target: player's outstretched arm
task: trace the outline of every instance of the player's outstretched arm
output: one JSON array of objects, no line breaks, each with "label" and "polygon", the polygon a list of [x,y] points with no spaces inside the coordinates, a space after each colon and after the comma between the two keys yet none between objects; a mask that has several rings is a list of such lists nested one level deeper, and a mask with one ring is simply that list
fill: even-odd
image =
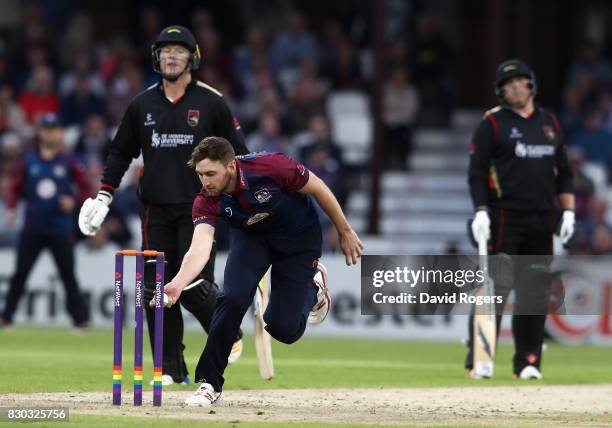
[{"label": "player's outstretched arm", "polygon": [[196,224],[194,231],[191,244],[183,259],[179,272],[176,275],[164,288],[164,293],[168,298],[170,306],[177,302],[183,289],[199,275],[209,259],[214,237],[214,227],[206,223]]},{"label": "player's outstretched arm", "polygon": [[364,247],[358,236],[348,222],[336,198],[326,184],[310,170],[308,182],[298,191],[313,196],[318,204],[330,219],[334,225],[338,233],[340,246],[345,256],[347,265],[356,264],[358,259],[363,253]]}]

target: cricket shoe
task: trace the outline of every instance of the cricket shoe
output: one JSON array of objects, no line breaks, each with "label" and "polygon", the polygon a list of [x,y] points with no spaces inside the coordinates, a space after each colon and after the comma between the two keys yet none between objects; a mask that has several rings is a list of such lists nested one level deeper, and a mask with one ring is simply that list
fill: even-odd
[{"label": "cricket shoe", "polygon": [[216,392],[212,386],[208,383],[203,382],[190,398],[185,401],[186,406],[195,406],[206,407],[213,406],[221,404],[222,392]]},{"label": "cricket shoe", "polygon": [[[188,376],[185,376],[185,377],[182,382],[175,382],[172,377],[172,376],[167,374],[163,374],[161,378],[162,386],[168,386],[176,384],[184,386],[190,384],[191,382]],[[152,379],[149,384],[154,386],[154,382]]]},{"label": "cricket shoe", "polygon": [[543,377],[539,369],[532,365],[529,365],[524,367],[521,371],[519,375],[519,378],[523,380],[535,379],[536,380],[541,380]]},{"label": "cricket shoe", "polygon": [[13,327],[13,323],[10,321],[2,317],[0,317],[0,330],[5,330],[7,331],[12,329]]},{"label": "cricket shoe", "polygon": [[239,339],[233,343],[230,353],[228,357],[228,364],[233,364],[237,362],[241,355],[243,350],[243,344],[241,339]]},{"label": "cricket shoe", "polygon": [[76,324],[75,324],[73,332],[76,335],[82,335],[86,334],[91,333],[92,329],[92,328],[89,322],[85,321],[84,321]]},{"label": "cricket shoe", "polygon": [[328,277],[326,268],[319,262],[317,266],[318,271],[315,275],[313,279],[314,284],[317,288],[317,302],[312,309],[307,320],[311,324],[319,324],[323,322],[329,313],[331,306],[331,297],[327,285]]}]

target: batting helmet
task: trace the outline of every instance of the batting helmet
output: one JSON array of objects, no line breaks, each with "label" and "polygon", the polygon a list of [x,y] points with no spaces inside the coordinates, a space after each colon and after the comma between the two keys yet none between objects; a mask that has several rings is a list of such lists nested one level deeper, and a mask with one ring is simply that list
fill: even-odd
[{"label": "batting helmet", "polygon": [[495,92],[499,99],[503,99],[503,90],[502,88],[505,82],[510,79],[516,77],[525,77],[529,79],[529,86],[532,91],[533,95],[535,95],[537,89],[535,75],[526,63],[517,59],[511,59],[501,63],[498,67],[496,72],[494,84]]},{"label": "batting helmet", "polygon": [[183,45],[192,53],[189,62],[189,67],[192,71],[198,69],[200,64],[201,56],[199,47],[194,36],[190,30],[183,26],[174,25],[165,28],[161,31],[157,38],[151,47],[152,62],[154,71],[161,73],[159,65],[160,60],[159,55],[161,47],[168,44],[178,44]]}]

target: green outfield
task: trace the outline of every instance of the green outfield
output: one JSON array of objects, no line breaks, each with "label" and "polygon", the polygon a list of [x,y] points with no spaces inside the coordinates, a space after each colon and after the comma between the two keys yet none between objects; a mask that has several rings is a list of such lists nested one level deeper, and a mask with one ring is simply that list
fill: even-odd
[{"label": "green outfield", "polygon": [[[225,390],[293,389],[304,388],[385,388],[460,387],[483,386],[483,383],[467,379],[462,367],[465,350],[461,343],[320,339],[307,337],[290,346],[274,343],[274,359],[276,374],[273,380],[265,381],[259,378],[252,338],[246,336],[244,353],[238,364],[229,367],[226,374]],[[18,327],[8,331],[0,331],[0,362],[3,374],[0,378],[0,394],[50,392],[110,392],[112,371],[112,330],[103,329],[80,335],[66,329]],[[537,385],[559,385],[612,383],[612,349],[592,346],[570,347],[549,343],[544,358],[544,380]],[[484,381],[486,386],[521,385],[534,385],[511,379],[511,346],[500,345],[495,380]],[[192,373],[205,341],[205,336],[189,332],[185,336],[186,354],[189,369]],[[126,389],[131,389],[133,336],[125,333],[124,343],[123,381]],[[74,415],[71,420],[79,425],[98,426],[117,426],[117,419],[103,416]],[[148,382],[152,376],[152,366],[149,352],[145,352],[145,391],[151,391]],[[189,421],[177,422],[172,421],[171,425],[192,426]],[[192,389],[173,385],[164,391]],[[129,419],[125,418],[125,426],[130,426]],[[241,428],[251,424],[240,423]],[[148,351],[148,340],[144,349]],[[320,424],[303,426],[324,426]]]},{"label": "green outfield", "polygon": [[[275,342],[273,350],[277,376],[269,382],[259,379],[253,341],[246,337],[244,353],[239,363],[230,367],[226,373],[226,389],[300,388],[363,387],[412,387],[471,386],[473,382],[466,378],[462,365],[466,349],[459,343],[445,343],[304,338],[293,345],[286,345]],[[104,329],[77,336],[71,330],[18,328],[0,334],[0,357],[3,366],[12,368],[0,378],[0,393],[54,391],[110,391],[112,371],[112,331]],[[544,384],[612,383],[612,349],[603,347],[569,347],[549,344],[544,356]],[[500,345],[495,379],[486,382],[492,385],[517,385],[510,377],[511,345]],[[193,371],[205,342],[205,336],[187,332],[185,336],[186,355],[189,371]],[[130,381],[133,358],[133,336],[126,331],[124,338],[124,383]],[[149,351],[145,353],[145,379],[151,379],[152,365]],[[145,352],[149,342],[145,340]]]}]

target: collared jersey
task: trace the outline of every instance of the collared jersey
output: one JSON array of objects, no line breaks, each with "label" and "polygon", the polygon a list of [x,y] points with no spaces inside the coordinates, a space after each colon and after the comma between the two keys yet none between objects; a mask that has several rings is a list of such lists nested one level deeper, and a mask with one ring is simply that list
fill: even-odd
[{"label": "collared jersey", "polygon": [[524,118],[507,108],[498,107],[487,112],[475,132],[472,140],[469,170],[469,182],[472,199],[475,207],[486,206],[529,211],[549,211],[553,209],[556,195],[573,191],[573,176],[568,161],[562,131],[554,114],[542,108],[536,108],[530,117]]},{"label": "collared jersey", "polygon": [[263,233],[275,235],[293,235],[301,232],[319,222],[312,200],[306,195],[298,192],[309,180],[309,171],[301,164],[281,153],[260,152],[236,157],[238,180],[236,191],[232,194],[224,194],[214,197],[210,196],[203,187],[194,202],[192,213],[194,225],[205,223],[214,226],[219,217],[226,219],[231,227],[240,228],[255,233]]},{"label": "collared jersey", "polygon": [[196,174],[186,165],[193,150],[202,139],[209,136],[218,136],[226,138],[232,145],[237,154],[248,154],[239,124],[230,111],[221,93],[200,81],[194,79],[187,86],[184,95],[173,103],[166,97],[161,83],[157,83],[135,97],[129,105],[111,145],[102,178],[102,187],[112,191],[118,187],[131,161],[142,153],[144,166],[139,182],[138,193],[142,200],[148,203],[167,204],[192,203],[201,186]]},{"label": "collared jersey", "polygon": [[[60,206],[60,196],[69,196],[75,198],[76,203],[81,203],[91,191],[84,169],[80,163],[74,157],[61,152],[51,159],[43,159],[35,149],[27,153],[18,167],[13,179],[7,199],[8,208],[15,208],[19,199],[23,199],[25,203],[25,215],[24,228],[29,231],[49,235],[62,235],[74,232],[74,212],[64,212]],[[75,184],[79,193],[75,192]]]}]

